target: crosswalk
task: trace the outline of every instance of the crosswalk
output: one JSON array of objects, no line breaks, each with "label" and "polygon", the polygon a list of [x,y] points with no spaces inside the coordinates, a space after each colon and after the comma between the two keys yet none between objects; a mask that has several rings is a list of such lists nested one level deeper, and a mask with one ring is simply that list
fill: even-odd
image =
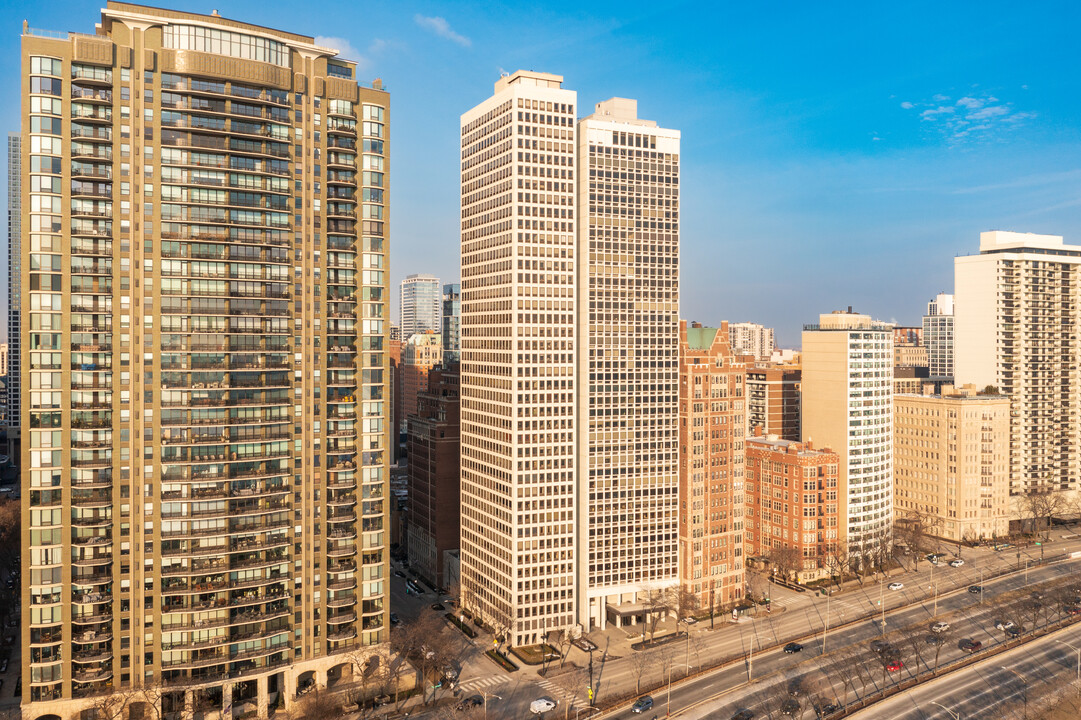
[{"label": "crosswalk", "polygon": [[569,702],[572,708],[582,702],[581,693],[575,694],[567,691],[561,688],[555,683],[544,678],[538,678],[536,682],[547,691],[555,700],[562,702]]},{"label": "crosswalk", "polygon": [[459,685],[459,687],[463,693],[471,691],[477,691],[506,684],[509,679],[506,675],[496,675],[470,679],[462,681]]}]

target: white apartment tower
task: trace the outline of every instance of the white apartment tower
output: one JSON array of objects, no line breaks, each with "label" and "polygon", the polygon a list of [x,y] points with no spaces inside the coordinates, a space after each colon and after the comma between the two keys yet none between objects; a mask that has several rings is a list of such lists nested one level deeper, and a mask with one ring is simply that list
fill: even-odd
[{"label": "white apartment tower", "polygon": [[821,315],[819,324],[805,326],[802,336],[802,427],[804,437],[820,446],[829,446],[839,454],[839,485],[845,501],[841,505],[842,526],[846,535],[850,554],[864,556],[876,551],[889,540],[893,516],[893,333],[891,325],[873,322],[869,316],[844,311]]},{"label": "white apartment tower", "polygon": [[647,592],[678,583],[679,379],[678,279],[679,275],[679,167],[680,133],[637,118],[636,100],[614,98],[597,104],[595,112],[578,123],[578,206],[582,215],[578,230],[578,397],[578,515],[580,543],[578,612],[584,629],[605,625],[609,613],[632,614]]},{"label": "white apartment tower", "polygon": [[774,329],[765,327],[757,323],[745,322],[729,324],[730,343],[733,351],[736,355],[753,355],[756,361],[769,361],[775,348]]},{"label": "white apartment tower", "polygon": [[547,632],[575,624],[576,538],[575,274],[576,270],[575,165],[575,92],[561,88],[562,76],[520,71],[497,80],[493,95],[461,116],[461,583],[471,605],[515,646],[540,642]]},{"label": "white apartment tower", "polygon": [[927,313],[922,320],[924,344],[927,348],[929,367],[929,375],[933,378],[945,378],[951,381],[954,375],[954,298],[952,294],[940,293],[927,304]]},{"label": "white apartment tower", "polygon": [[429,332],[442,333],[442,302],[443,298],[440,281],[436,276],[424,274],[413,274],[406,277],[400,284],[400,326],[403,340],[407,340],[413,334]]},{"label": "white apartment tower", "polygon": [[980,254],[955,258],[956,382],[995,386],[1012,400],[1010,494],[1015,497],[1031,491],[1077,491],[1081,441],[1081,398],[1079,385],[1081,344],[1081,246],[1066,245],[1060,236],[995,231],[980,233]]}]

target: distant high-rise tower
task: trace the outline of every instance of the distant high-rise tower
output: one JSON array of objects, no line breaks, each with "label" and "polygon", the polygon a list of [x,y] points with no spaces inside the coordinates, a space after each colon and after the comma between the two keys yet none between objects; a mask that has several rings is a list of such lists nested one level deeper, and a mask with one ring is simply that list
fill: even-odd
[{"label": "distant high-rise tower", "polygon": [[[595,111],[578,124],[578,379],[578,501],[580,586],[585,592],[579,601],[580,622],[587,628],[605,625],[611,612],[625,613],[644,601],[649,592],[678,583],[678,527],[679,263],[680,133],[638,118],[635,99],[614,98],[596,104]],[[561,256],[552,263],[562,267]]]},{"label": "distant high-rise tower", "polygon": [[21,134],[14,132],[8,135],[8,244],[8,320],[7,324],[8,350],[8,359],[6,385],[6,424],[13,429],[20,426],[21,400],[20,396],[21,380],[21,318],[22,208],[22,151]]},{"label": "distant high-rise tower", "polygon": [[802,431],[805,439],[812,440],[819,446],[828,445],[838,454],[840,462],[841,530],[853,555],[866,556],[877,551],[891,539],[893,490],[892,444],[893,440],[893,327],[887,324],[873,322],[869,316],[848,312],[821,315],[819,324],[805,327],[802,337]]},{"label": "distant high-rise tower", "polygon": [[[21,309],[25,331],[22,475],[22,696],[26,717],[101,715],[96,697],[119,690],[169,715],[227,714],[250,704],[250,714],[265,718],[275,697],[288,709],[309,678],[323,686],[334,666],[351,667],[388,640],[386,335],[389,303],[386,264],[388,94],[355,80],[356,67],[310,37],[227,19],[109,1],[94,35],[24,31],[22,38],[22,184]],[[108,713],[135,715],[149,710],[112,704]]]},{"label": "distant high-rise tower", "polygon": [[738,355],[752,355],[756,361],[769,361],[775,348],[774,335],[774,329],[765,327],[757,323],[743,322],[728,325],[732,350]]},{"label": "distant high-rise tower", "polygon": [[461,284],[443,284],[442,319],[442,329],[443,359],[444,363],[458,363],[460,356],[461,294]]},{"label": "distant high-rise tower", "polygon": [[412,334],[425,332],[442,333],[442,298],[439,279],[433,275],[414,274],[408,276],[401,282],[400,291],[401,340],[407,340]]},{"label": "distant high-rise tower", "polygon": [[992,385],[1011,399],[1011,495],[1017,510],[1020,496],[1030,492],[1068,491],[1077,494],[1081,467],[1081,308],[1081,246],[1063,244],[1063,237],[998,231],[980,233],[980,253],[955,258],[955,378],[957,384]]},{"label": "distant high-rise tower", "polygon": [[539,643],[549,632],[576,625],[577,539],[575,322],[576,227],[575,198],[575,92],[561,88],[562,76],[520,70],[495,82],[495,94],[461,116],[461,267],[462,275],[461,400],[461,583],[476,611],[516,646]]},{"label": "distant high-rise tower", "polygon": [[927,304],[927,313],[923,318],[923,340],[927,350],[930,377],[952,382],[954,374],[954,298],[952,294],[941,293]]}]

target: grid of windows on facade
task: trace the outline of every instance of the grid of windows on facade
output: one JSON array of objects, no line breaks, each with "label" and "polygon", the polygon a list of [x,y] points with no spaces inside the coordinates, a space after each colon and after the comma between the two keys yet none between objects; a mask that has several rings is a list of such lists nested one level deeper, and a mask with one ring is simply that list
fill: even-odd
[{"label": "grid of windows on facade", "polygon": [[[66,482],[63,464],[66,441],[60,410],[68,399],[87,428],[109,424],[111,392],[90,390],[76,392],[62,386],[63,277],[70,270],[72,286],[84,288],[91,301],[105,308],[111,301],[108,288],[98,288],[90,272],[97,261],[72,246],[71,266],[65,267],[62,238],[64,209],[62,205],[63,142],[60,132],[65,103],[63,62],[55,57],[30,57],[29,226],[23,229],[29,242],[29,315],[25,323],[29,371],[29,411],[30,481],[30,601],[32,698],[42,699],[60,696],[65,674],[61,658],[72,650],[62,648],[61,624],[64,613],[62,576],[70,562],[74,596],[88,601],[74,608],[74,619],[96,613],[108,620],[112,608],[104,594],[96,605],[89,600],[102,588],[95,585],[98,561],[109,559],[112,532],[107,510],[88,509],[79,500],[95,492],[87,487],[111,488],[110,449],[90,449],[110,446],[110,433],[72,429],[71,480]],[[96,316],[103,324],[101,333],[93,330],[94,316],[72,316],[72,344],[81,339],[108,350],[112,334],[103,327],[110,319],[104,315]],[[84,381],[108,388],[108,355],[92,353],[104,365],[81,376]],[[68,499],[72,505],[72,537],[62,537],[62,505]],[[78,145],[95,159],[111,153],[108,143]],[[101,517],[100,529],[79,529],[80,520]],[[110,222],[103,220],[87,220],[90,226],[107,236]],[[101,546],[82,546],[90,535],[101,537]],[[98,163],[86,162],[86,168],[96,168]],[[85,222],[72,217],[73,226]],[[81,426],[74,416],[72,428]],[[82,91],[72,88],[73,98]],[[104,667],[111,673],[111,662]]]},{"label": "grid of windows on facade", "polygon": [[[588,144],[589,207],[588,272],[589,305],[588,360],[589,399],[588,422],[590,457],[610,458],[604,465],[589,463],[590,563],[591,582],[597,585],[613,585],[675,577],[677,563],[675,511],[678,500],[677,411],[678,383],[678,155],[647,149],[656,147],[656,137],[638,133],[612,132],[612,144]],[[629,408],[624,401],[634,387],[638,402]],[[636,449],[633,455],[624,452],[629,443]]]}]

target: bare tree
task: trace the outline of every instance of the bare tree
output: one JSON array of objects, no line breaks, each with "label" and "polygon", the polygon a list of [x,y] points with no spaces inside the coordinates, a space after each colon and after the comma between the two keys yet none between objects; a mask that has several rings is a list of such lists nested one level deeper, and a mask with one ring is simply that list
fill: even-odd
[{"label": "bare tree", "polygon": [[681,621],[687,618],[692,618],[697,615],[701,607],[698,595],[690,590],[688,586],[681,584],[674,589],[673,605],[678,619]]},{"label": "bare tree", "polygon": [[766,590],[768,586],[768,582],[760,573],[747,571],[747,580],[750,597],[756,604],[764,600],[766,596]]},{"label": "bare tree", "polygon": [[630,657],[631,665],[636,684],[636,694],[641,693],[641,688],[642,682],[645,676],[652,664],[650,655],[645,651],[634,651],[633,648]]},{"label": "bare tree", "polygon": [[574,638],[570,628],[563,628],[557,635],[556,641],[560,656],[560,669],[564,666],[568,654]]},{"label": "bare tree", "polygon": [[298,704],[298,709],[291,715],[298,720],[339,720],[342,713],[342,706],[338,698],[327,690],[317,689],[307,694]]},{"label": "bare tree", "polygon": [[586,682],[584,672],[578,668],[574,668],[563,672],[551,678],[552,682],[562,691],[563,696],[562,700],[565,712],[565,720],[569,720],[569,714],[572,706],[576,701]]},{"label": "bare tree", "polygon": [[695,666],[697,670],[701,670],[701,661],[700,654],[709,644],[702,633],[698,633],[696,634],[691,634],[689,637],[690,648],[694,655],[695,659]]},{"label": "bare tree", "polygon": [[854,689],[855,685],[859,678],[857,667],[861,661],[856,658],[854,653],[848,652],[839,652],[834,654],[828,665],[831,676],[836,677],[842,684],[844,694],[843,705],[847,706],[850,689]]},{"label": "bare tree", "polygon": [[777,569],[778,573],[786,583],[790,581],[795,574],[802,568],[802,556],[797,548],[787,545],[782,545],[771,548],[769,555],[770,562]]},{"label": "bare tree", "polygon": [[900,631],[899,636],[899,640],[908,646],[911,651],[911,657],[915,664],[915,675],[919,675],[921,661],[923,661],[922,652],[926,646],[926,636],[922,629],[918,626],[910,626]]},{"label": "bare tree", "polygon": [[94,697],[89,707],[97,720],[121,720],[127,713],[136,696],[137,690],[132,688],[120,688],[112,692]]},{"label": "bare tree", "polygon": [[648,592],[645,599],[646,612],[651,644],[654,639],[657,626],[661,620],[671,612],[673,604],[672,599],[672,593],[667,589],[653,589]]},{"label": "bare tree", "polygon": [[513,625],[513,618],[509,609],[499,606],[492,606],[488,619],[496,642],[496,652],[502,652],[503,644],[508,643],[509,635]]}]

